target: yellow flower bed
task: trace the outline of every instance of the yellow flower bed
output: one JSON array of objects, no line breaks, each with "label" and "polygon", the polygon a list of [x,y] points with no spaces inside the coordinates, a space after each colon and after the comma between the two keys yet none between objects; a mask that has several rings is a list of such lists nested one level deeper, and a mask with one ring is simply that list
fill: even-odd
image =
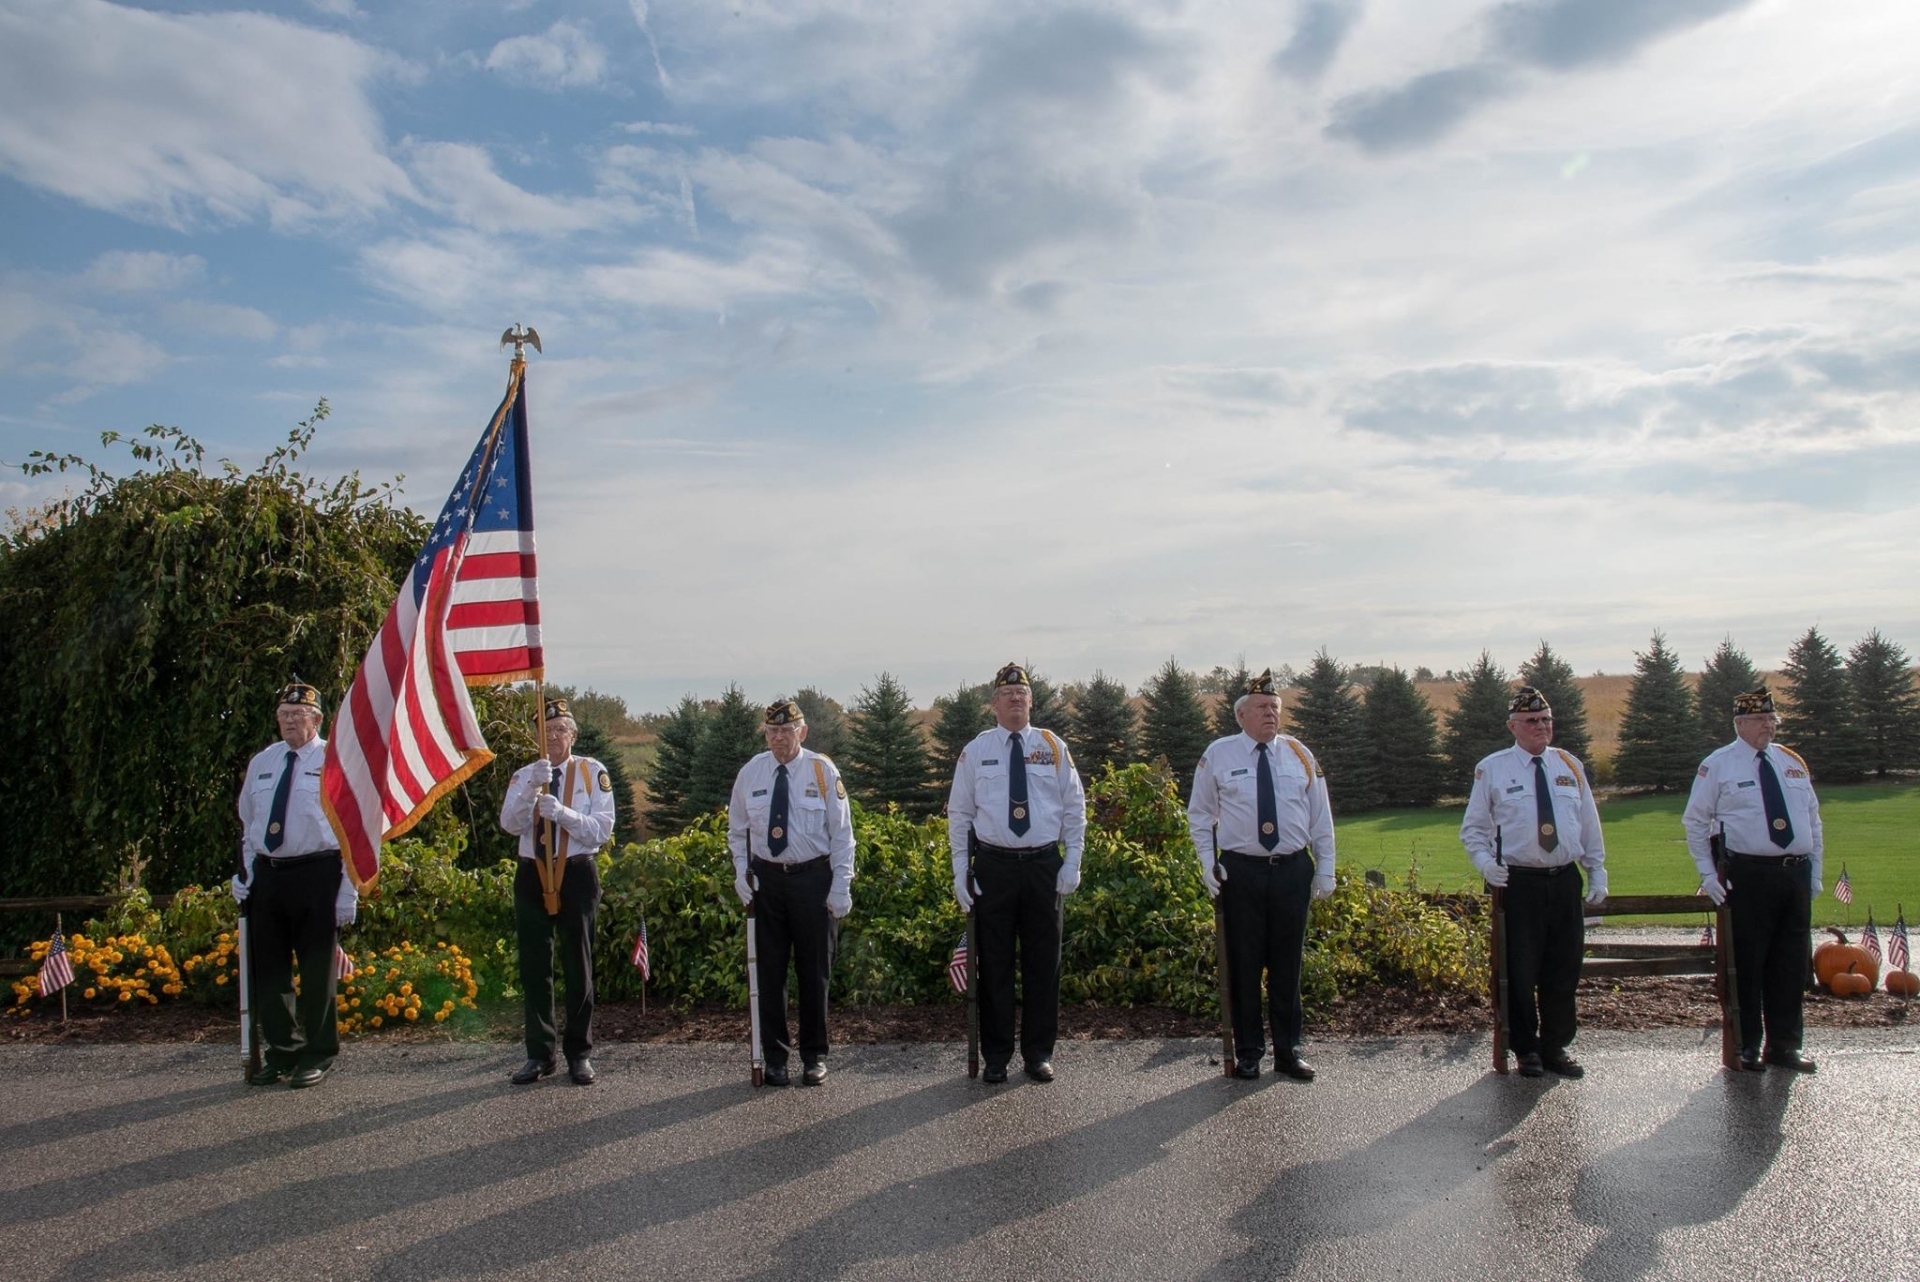
[{"label": "yellow flower bed", "polygon": [[[140,934],[113,936],[97,942],[80,933],[66,936],[75,981],[68,989],[68,1000],[107,1006],[141,1001],[154,1006],[164,997],[178,997],[184,990],[184,978],[164,944],[150,943]],[[29,1002],[40,996],[37,973],[11,984],[15,1000],[8,1013],[27,1015]],[[37,964],[43,962],[51,945],[48,941],[36,941],[29,949],[29,960]]]},{"label": "yellow flower bed", "polygon": [[443,1024],[461,1010],[477,1010],[478,983],[474,979],[471,960],[458,946],[441,942],[426,950],[407,942],[380,952],[351,956],[356,972],[339,985],[336,1002],[342,1034],[372,1030],[429,1019]]}]

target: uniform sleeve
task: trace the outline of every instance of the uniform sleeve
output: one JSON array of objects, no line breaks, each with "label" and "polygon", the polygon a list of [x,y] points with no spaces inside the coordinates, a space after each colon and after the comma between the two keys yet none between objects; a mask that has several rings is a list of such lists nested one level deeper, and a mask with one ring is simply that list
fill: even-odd
[{"label": "uniform sleeve", "polygon": [[612,834],[615,820],[615,802],[609,777],[607,788],[600,788],[601,776],[606,775],[604,765],[588,758],[591,775],[588,781],[589,790],[584,809],[566,808],[562,814],[562,822],[578,848],[596,851],[605,846]]},{"label": "uniform sleeve", "polygon": [[1712,834],[1718,788],[1713,767],[1713,759],[1709,758],[1697,771],[1682,818],[1687,848],[1703,881],[1717,875],[1713,865],[1709,842]]},{"label": "uniform sleeve", "polygon": [[1495,863],[1495,827],[1492,808],[1492,794],[1485,767],[1477,765],[1460,831],[1460,839],[1474,867],[1484,875]]},{"label": "uniform sleeve", "polygon": [[537,790],[534,769],[523,768],[511,778],[501,809],[500,824],[504,831],[517,836],[525,834],[532,827],[534,812],[532,800]]},{"label": "uniform sleeve", "polygon": [[750,846],[750,821],[745,802],[746,789],[744,781],[747,770],[744,766],[736,777],[729,797],[727,843],[737,877],[744,876],[749,866]]},{"label": "uniform sleeve", "polygon": [[1066,783],[1061,800],[1062,808],[1062,829],[1065,867],[1078,869],[1083,859],[1086,828],[1086,803],[1084,786],[1064,741],[1060,741],[1058,750],[1062,755]]},{"label": "uniform sleeve", "polygon": [[850,806],[837,767],[828,759],[821,759],[832,790],[826,798],[830,865],[832,872],[831,893],[848,894],[855,874],[856,839],[851,824]]},{"label": "uniform sleeve", "polygon": [[968,838],[972,828],[975,811],[974,790],[974,770],[970,745],[963,749],[956,766],[947,807],[948,832],[953,872],[956,879],[965,876],[968,863]]},{"label": "uniform sleeve", "polygon": [[1309,842],[1313,853],[1316,874],[1325,877],[1333,877],[1335,869],[1335,832],[1325,774],[1316,767],[1312,772],[1307,797]]},{"label": "uniform sleeve", "polygon": [[1606,854],[1603,831],[1595,797],[1586,781],[1584,768],[1575,762],[1574,770],[1582,801],[1582,837],[1592,834],[1590,840],[1584,840],[1579,862],[1588,873],[1604,871]]},{"label": "uniform sleeve", "polygon": [[1810,850],[1812,882],[1815,887],[1824,887],[1823,868],[1823,831],[1817,794],[1810,786],[1808,792],[1809,812],[1811,823],[1810,841],[1812,846]]},{"label": "uniform sleeve", "polygon": [[1216,858],[1216,826],[1219,818],[1218,787],[1209,755],[1204,754],[1196,767],[1187,813],[1189,830],[1203,875],[1212,879]]}]

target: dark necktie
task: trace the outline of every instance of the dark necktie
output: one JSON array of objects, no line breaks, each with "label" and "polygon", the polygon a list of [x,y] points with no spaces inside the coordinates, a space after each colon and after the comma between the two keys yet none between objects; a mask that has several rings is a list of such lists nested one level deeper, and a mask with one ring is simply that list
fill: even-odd
[{"label": "dark necktie", "polygon": [[1543,851],[1551,852],[1557,849],[1558,841],[1552,798],[1542,757],[1535,755],[1532,759],[1534,767],[1537,816],[1538,842]]},{"label": "dark necktie", "polygon": [[1784,849],[1792,843],[1794,836],[1792,824],[1788,814],[1781,783],[1766,753],[1763,749],[1757,754],[1759,778],[1770,838],[1777,847]]},{"label": "dark necktie", "polygon": [[1269,767],[1268,745],[1261,743],[1257,745],[1258,759],[1256,764],[1257,784],[1257,807],[1259,827],[1258,839],[1261,846],[1269,852],[1274,851],[1278,844],[1277,821],[1277,804],[1273,780]]},{"label": "dark necktie", "polygon": [[784,853],[788,844],[787,836],[789,800],[787,767],[783,764],[777,767],[773,788],[768,823],[768,846],[770,853],[776,857]]},{"label": "dark necktie", "polygon": [[1008,748],[1009,806],[1008,827],[1015,836],[1025,836],[1031,825],[1028,807],[1028,792],[1023,743],[1019,732],[1010,732]]},{"label": "dark necktie", "polygon": [[268,825],[264,841],[265,850],[270,853],[279,849],[285,838],[284,828],[291,789],[297,766],[297,752],[289,748],[281,777],[277,784],[270,808]]}]

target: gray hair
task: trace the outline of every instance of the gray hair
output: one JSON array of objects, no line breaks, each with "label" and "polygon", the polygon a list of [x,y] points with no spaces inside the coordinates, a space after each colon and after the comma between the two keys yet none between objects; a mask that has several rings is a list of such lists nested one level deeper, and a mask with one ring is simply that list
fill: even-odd
[{"label": "gray hair", "polygon": [[[1251,692],[1240,694],[1233,704],[1234,715],[1238,717],[1247,701],[1253,696]],[[1279,695],[1275,694],[1269,697],[1274,697],[1278,703],[1283,703]]]}]

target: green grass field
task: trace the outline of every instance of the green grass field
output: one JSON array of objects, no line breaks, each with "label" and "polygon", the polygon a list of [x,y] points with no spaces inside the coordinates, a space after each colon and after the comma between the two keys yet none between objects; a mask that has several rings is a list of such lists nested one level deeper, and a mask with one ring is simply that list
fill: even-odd
[{"label": "green grass field", "polygon": [[[1901,903],[1916,910],[1909,926],[1920,925],[1920,785],[1870,785],[1824,788],[1820,794],[1825,853],[1824,892],[1813,904],[1814,923],[1855,927],[1863,923],[1870,906],[1884,933]],[[1453,808],[1372,812],[1337,821],[1338,864],[1348,871],[1379,869],[1394,883],[1403,883],[1410,865],[1417,863],[1419,885],[1428,889],[1469,890],[1480,884],[1458,840],[1461,809]],[[1680,822],[1684,795],[1601,800],[1600,811],[1608,851],[1609,891],[1615,894],[1685,894],[1694,891],[1699,879],[1686,850]],[[1831,894],[1843,863],[1854,890],[1853,905],[1840,904]],[[1693,919],[1665,918],[1669,925]]]}]

